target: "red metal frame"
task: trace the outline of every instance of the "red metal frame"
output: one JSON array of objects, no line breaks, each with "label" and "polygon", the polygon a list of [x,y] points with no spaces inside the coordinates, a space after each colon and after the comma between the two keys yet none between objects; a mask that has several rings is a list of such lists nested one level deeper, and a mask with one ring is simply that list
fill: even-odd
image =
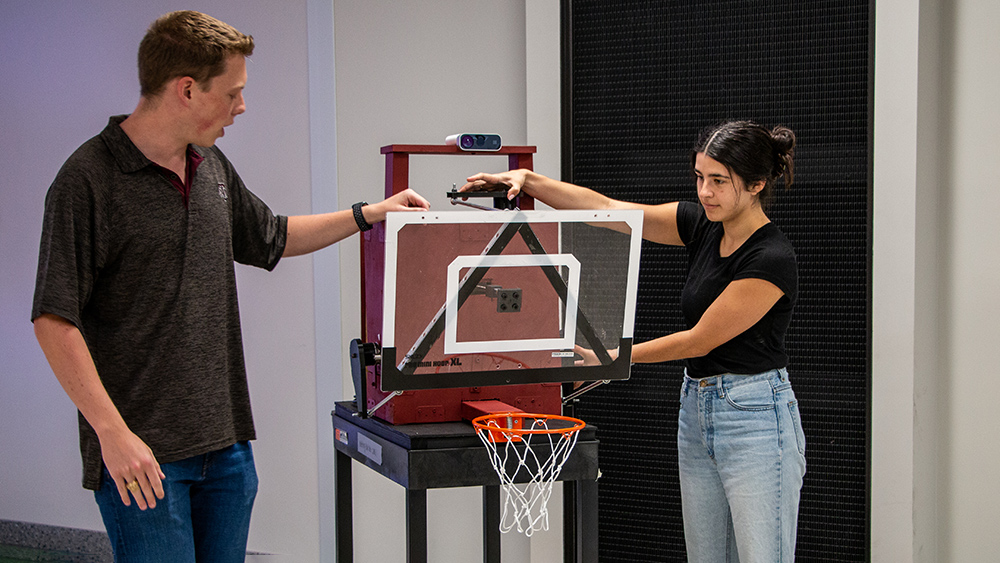
[{"label": "red metal frame", "polygon": [[[394,424],[441,422],[462,420],[462,403],[466,401],[498,401],[525,411],[546,414],[561,414],[561,385],[557,382],[544,384],[405,391],[377,410],[375,416]],[[362,341],[381,344],[382,338],[385,237],[384,224],[380,223],[361,236],[361,286]],[[506,146],[497,151],[464,151],[453,145],[388,145],[381,148],[381,153],[385,155],[385,197],[389,197],[406,189],[409,184],[409,155],[497,156],[507,155],[509,169],[532,169],[535,146]],[[366,379],[369,410],[388,395],[379,389],[380,367],[376,365],[367,369]],[[534,209],[533,199],[522,195],[519,202],[520,209]]]}]

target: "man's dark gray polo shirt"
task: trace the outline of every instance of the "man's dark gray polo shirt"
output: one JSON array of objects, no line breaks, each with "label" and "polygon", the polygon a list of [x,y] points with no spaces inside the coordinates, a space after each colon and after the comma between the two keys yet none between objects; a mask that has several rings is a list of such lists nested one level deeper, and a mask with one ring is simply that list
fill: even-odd
[{"label": "man's dark gray polo shirt", "polygon": [[[115,116],[101,134],[84,143],[63,165],[47,194],[32,319],[46,312],[65,318],[81,329],[104,385],[131,430],[147,443],[160,463],[169,463],[255,438],[247,386],[236,289],[234,261],[272,270],[286,246],[287,217],[277,216],[246,188],[231,164],[217,147],[193,147],[203,158],[192,184],[188,208],[177,190],[138,149],[119,126],[126,116]],[[80,440],[84,469],[83,486],[97,489],[103,467],[100,446],[95,432],[80,415]]]}]

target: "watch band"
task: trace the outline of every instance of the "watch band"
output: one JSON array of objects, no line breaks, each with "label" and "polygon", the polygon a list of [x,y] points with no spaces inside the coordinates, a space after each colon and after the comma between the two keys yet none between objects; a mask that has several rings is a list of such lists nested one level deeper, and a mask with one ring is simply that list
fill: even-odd
[{"label": "watch band", "polygon": [[369,204],[367,202],[364,201],[353,204],[352,209],[354,218],[361,232],[364,232],[372,229],[373,225],[369,224],[365,219],[362,212],[362,207]]}]

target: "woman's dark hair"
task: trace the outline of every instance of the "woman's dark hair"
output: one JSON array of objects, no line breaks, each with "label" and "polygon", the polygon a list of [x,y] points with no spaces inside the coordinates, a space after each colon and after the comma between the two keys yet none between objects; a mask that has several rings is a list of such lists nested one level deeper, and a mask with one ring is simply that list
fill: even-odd
[{"label": "woman's dark hair", "polygon": [[794,174],[793,156],[796,139],[791,129],[779,125],[770,130],[756,123],[748,121],[731,121],[705,128],[699,135],[690,158],[693,172],[697,153],[703,153],[724,165],[748,186],[763,181],[764,187],[757,196],[764,208],[771,198],[774,185],[778,178],[783,178],[786,189],[792,185]]}]

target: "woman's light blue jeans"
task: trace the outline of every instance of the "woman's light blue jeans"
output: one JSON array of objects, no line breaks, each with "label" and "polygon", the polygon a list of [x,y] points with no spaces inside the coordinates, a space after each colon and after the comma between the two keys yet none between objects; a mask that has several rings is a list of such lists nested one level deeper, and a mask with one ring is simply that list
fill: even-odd
[{"label": "woman's light blue jeans", "polygon": [[95,494],[112,545],[115,563],[235,563],[244,562],[251,511],[258,484],[251,448],[249,442],[240,442],[227,448],[160,466],[166,478],[162,481],[165,495],[152,509],[140,510],[134,500],[129,507],[124,505],[114,483],[105,468],[100,488]]},{"label": "woman's light blue jeans", "polygon": [[794,560],[798,508],[805,467],[805,441],[797,404],[786,370],[780,369],[754,375],[724,375],[695,379],[686,376],[682,387],[678,437],[678,459],[687,555],[689,563],[786,563]]}]

